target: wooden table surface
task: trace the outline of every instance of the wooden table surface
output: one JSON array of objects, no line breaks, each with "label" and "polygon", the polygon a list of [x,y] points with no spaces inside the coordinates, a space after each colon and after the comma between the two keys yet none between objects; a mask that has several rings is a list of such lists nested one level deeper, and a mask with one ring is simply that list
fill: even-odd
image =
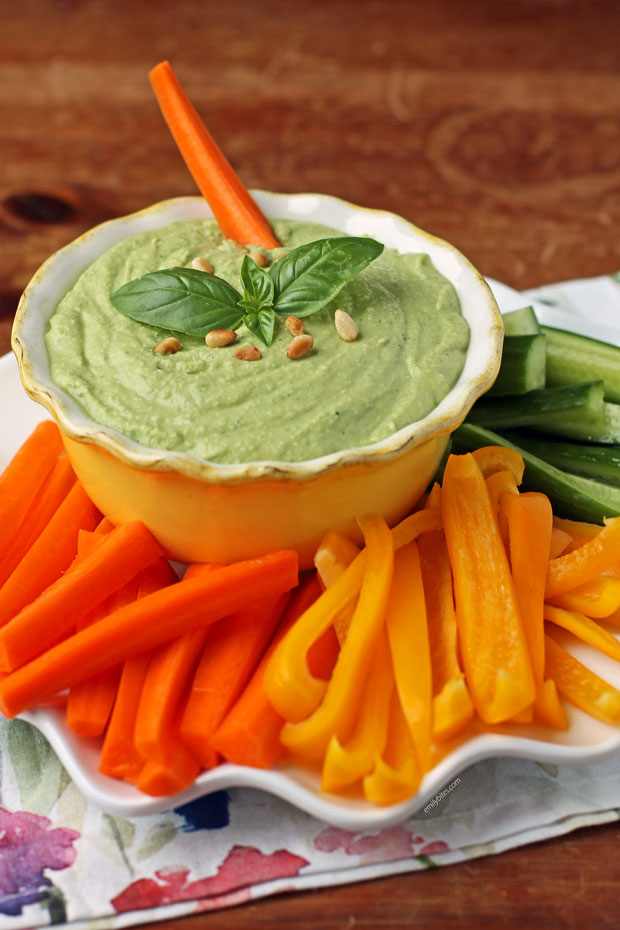
[{"label": "wooden table surface", "polygon": [[[247,185],[263,189],[333,193],[363,205],[390,209],[456,244],[483,272],[518,288],[620,270],[620,5],[614,0],[467,0],[302,0],[175,2],[99,0],[0,0],[0,136],[2,143],[0,193],[0,353],[8,350],[11,321],[19,295],[34,270],[49,254],[97,222],[195,189],[159,115],[147,82],[146,71],[161,58],[170,58],[190,95]],[[224,912],[192,918],[187,929],[293,926],[299,928],[449,927],[590,928],[618,926],[619,833],[606,826],[514,852],[448,868],[312,893],[283,896]]]}]

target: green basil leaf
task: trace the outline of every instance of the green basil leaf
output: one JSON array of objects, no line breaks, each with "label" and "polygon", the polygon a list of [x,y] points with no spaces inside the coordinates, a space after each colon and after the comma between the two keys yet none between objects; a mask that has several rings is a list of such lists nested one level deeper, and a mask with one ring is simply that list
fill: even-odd
[{"label": "green basil leaf", "polygon": [[256,337],[267,346],[271,345],[274,336],[275,320],[275,313],[271,307],[259,310],[258,313],[248,313],[243,317],[243,322],[250,331]]},{"label": "green basil leaf", "polygon": [[247,255],[245,255],[241,266],[240,275],[242,285],[244,289],[244,294],[240,304],[247,312],[257,313],[262,307],[273,305],[274,289],[273,282],[269,274]]},{"label": "green basil leaf", "polygon": [[281,316],[293,315],[304,318],[319,310],[337,295],[343,286],[351,280],[383,251],[383,245],[368,237],[338,237],[318,240],[294,249],[270,266],[269,274],[273,281],[275,294],[274,309]]},{"label": "green basil leaf", "polygon": [[240,295],[235,288],[219,277],[193,269],[177,268],[148,273],[123,285],[111,295],[111,302],[120,313],[137,321],[173,331],[193,335],[204,335],[212,329],[234,329],[240,325],[244,313],[238,306]]}]

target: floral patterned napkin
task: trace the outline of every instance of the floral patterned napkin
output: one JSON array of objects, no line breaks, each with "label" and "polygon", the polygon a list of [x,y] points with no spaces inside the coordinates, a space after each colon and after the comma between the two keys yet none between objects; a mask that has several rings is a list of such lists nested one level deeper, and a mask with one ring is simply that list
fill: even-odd
[{"label": "floral patterned napkin", "polygon": [[[355,833],[327,826],[268,794],[240,788],[216,793],[166,813],[132,820],[102,812],[84,799],[39,731],[22,720],[0,722],[0,929],[70,923],[76,927],[122,927],[225,907],[279,892],[325,887],[454,863],[567,833],[581,826],[608,822],[620,818],[620,757],[579,769],[518,760],[500,759],[479,763],[461,774],[421,813],[403,824],[371,833]],[[611,276],[528,291],[526,298],[539,298],[551,314],[583,318],[620,338],[620,283]]]}]

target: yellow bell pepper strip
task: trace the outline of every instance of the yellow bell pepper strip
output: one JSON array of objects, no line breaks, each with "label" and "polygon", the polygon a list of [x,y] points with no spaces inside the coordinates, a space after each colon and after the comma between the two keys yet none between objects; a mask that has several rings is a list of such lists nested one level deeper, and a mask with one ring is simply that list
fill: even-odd
[{"label": "yellow bell pepper strip", "polygon": [[582,641],[587,643],[614,659],[620,662],[620,643],[613,634],[585,615],[546,604],[544,611],[544,616],[546,620],[570,632]]},{"label": "yellow bell pepper strip", "polygon": [[570,702],[588,714],[608,724],[616,725],[620,723],[620,691],[591,671],[568,652],[556,641],[554,633],[551,629],[545,637],[546,659],[546,670],[556,683],[558,692]]},{"label": "yellow bell pepper strip", "polygon": [[549,562],[545,595],[548,600],[593,580],[596,576],[617,564],[620,550],[620,517],[605,519],[604,526],[601,531],[578,548]]},{"label": "yellow bell pepper strip", "polygon": [[527,644],[507,557],[482,473],[473,455],[450,456],[445,469],[442,493],[442,516],[453,573],[458,633],[466,679],[475,709],[485,723],[493,724],[508,720],[533,702],[535,695],[534,681]]},{"label": "yellow bell pepper strip", "polygon": [[390,701],[394,685],[394,676],[387,634],[382,630],[377,642],[374,659],[362,697],[357,722],[351,739],[343,745],[337,736],[333,735],[328,746],[323,765],[321,789],[327,792],[335,792],[357,781],[373,771],[385,747],[388,729]]},{"label": "yellow bell pepper strip", "polygon": [[438,508],[430,507],[427,509],[417,511],[405,518],[391,530],[393,540],[394,550],[397,550],[418,538],[420,534],[442,528],[442,521],[441,512]]},{"label": "yellow bell pepper strip", "polygon": [[572,537],[570,535],[554,525],[552,530],[552,534],[550,547],[549,558],[553,559],[565,552],[572,541]]},{"label": "yellow bell pepper strip", "polygon": [[[354,728],[363,692],[374,657],[377,639],[383,627],[393,572],[394,552],[391,533],[385,521],[377,515],[368,515],[357,518],[366,543],[366,560],[359,598],[346,639],[339,654],[322,702],[310,716],[300,722],[285,724],[280,735],[281,742],[296,755],[310,760],[321,760],[324,756],[332,736],[336,734],[341,742],[347,742]],[[331,592],[329,588],[322,597]]]},{"label": "yellow bell pepper strip", "polygon": [[426,604],[432,674],[433,706],[433,737],[440,741],[451,738],[461,731],[473,716],[473,707],[458,658],[457,624],[455,615],[452,575],[448,550],[443,530],[421,534],[418,545]]},{"label": "yellow bell pepper strip", "polygon": [[516,450],[509,448],[497,446],[487,446],[478,449],[471,453],[476,461],[485,479],[495,472],[506,470],[511,471],[518,486],[522,483],[524,471],[524,463],[521,454]]},{"label": "yellow bell pepper strip", "polygon": [[[340,577],[360,552],[359,546],[345,534],[331,529],[325,536],[319,546],[315,555],[314,562],[320,580],[324,589],[330,586],[336,579]],[[338,615],[334,622],[336,635],[341,646],[346,637],[353,612],[354,605],[350,605],[350,609]]]},{"label": "yellow bell pepper strip", "polygon": [[395,689],[392,694],[387,742],[383,756],[378,761],[372,773],[363,779],[364,794],[367,800],[378,805],[391,805],[405,800],[416,793],[422,778],[422,771],[418,761],[409,729]]},{"label": "yellow bell pepper strip", "polygon": [[330,530],[323,538],[316,552],[314,559],[314,564],[323,587],[327,588],[342,574],[360,552],[360,547],[347,535],[335,530]]},{"label": "yellow bell pepper strip", "polygon": [[[264,682],[265,691],[274,709],[284,718],[291,721],[300,721],[309,716],[321,702],[326,689],[326,682],[313,676],[308,668],[307,655],[310,646],[332,625],[343,622],[357,600],[365,568],[366,554],[364,548],[349,566],[299,619],[277,646],[267,667]],[[419,511],[407,517],[391,530],[394,550],[410,542],[422,533],[441,527],[441,515],[437,509]]]},{"label": "yellow bell pepper strip", "polygon": [[394,558],[394,571],[385,620],[388,634],[396,687],[404,715],[411,734],[422,771],[426,772],[431,766],[432,700],[431,662],[425,599],[417,542],[413,542],[399,549]]},{"label": "yellow bell pepper strip", "polygon": [[605,575],[600,575],[592,581],[552,598],[550,603],[568,610],[572,610],[590,617],[600,619],[608,617],[620,609],[620,579]]}]

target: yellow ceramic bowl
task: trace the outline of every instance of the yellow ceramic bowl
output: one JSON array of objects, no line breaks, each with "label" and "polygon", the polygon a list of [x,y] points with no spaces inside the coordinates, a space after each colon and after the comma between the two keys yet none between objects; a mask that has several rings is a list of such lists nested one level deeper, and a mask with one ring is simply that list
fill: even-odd
[{"label": "yellow ceramic bowl", "polygon": [[205,218],[213,215],[202,198],[181,198],[160,203],[138,213],[101,224],[55,254],[38,270],[21,299],[13,331],[13,347],[18,359],[22,381],[28,395],[45,406],[60,426],[69,456],[81,482],[99,509],[115,523],[142,519],[173,558],[183,562],[198,561],[228,562],[282,548],[297,548],[303,567],[309,567],[318,542],[328,528],[337,528],[358,537],[355,515],[365,512],[378,512],[393,524],[417,502],[439,464],[451,431],[460,424],[476,399],[493,383],[500,365],[502,335],[501,319],[493,296],[479,273],[456,249],[391,213],[364,209],[332,197],[312,194],[285,195],[255,191],[254,195],[266,216],[319,222],[354,235],[368,234],[400,252],[427,252],[438,270],[455,285],[471,334],[465,367],[456,385],[431,413],[376,444],[342,451],[300,463],[264,462],[235,465],[213,464],[182,453],[147,448],[95,422],[51,381],[45,338],[46,326],[57,304],[87,266],[121,238],[181,219]]}]

